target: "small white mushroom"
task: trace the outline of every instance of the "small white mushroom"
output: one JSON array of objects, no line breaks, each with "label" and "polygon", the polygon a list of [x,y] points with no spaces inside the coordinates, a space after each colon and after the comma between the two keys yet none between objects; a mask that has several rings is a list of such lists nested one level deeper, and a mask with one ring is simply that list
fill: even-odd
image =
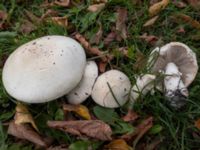
[{"label": "small white mushroom", "polygon": [[[187,89],[186,88],[191,84],[194,79],[196,75],[198,70],[198,66],[195,53],[186,45],[182,43],[176,42],[172,42],[168,44],[167,44],[160,48],[161,49],[157,48],[151,53],[158,53],[158,57],[153,66],[152,69],[153,72],[164,72],[165,76],[164,83],[165,95],[170,103],[173,107],[178,108],[182,107],[185,103],[188,95]],[[152,62],[152,57],[150,59]]]},{"label": "small white mushroom", "polygon": [[96,79],[98,75],[98,69],[97,64],[93,61],[88,61],[86,65],[85,71],[81,81],[80,82],[77,87],[70,92],[67,96],[68,102],[72,104],[79,104],[86,100],[90,95],[91,95],[93,86]]},{"label": "small white mushroom", "polygon": [[51,101],[64,95],[73,89],[80,81],[84,72],[85,67],[86,63],[86,58],[84,50],[79,43],[72,39],[68,37],[62,36],[45,36],[29,42],[21,46],[12,53],[7,60],[3,69],[3,74],[2,78],[4,86],[6,90],[11,96],[20,101],[31,103],[39,103]]},{"label": "small white mushroom", "polygon": [[129,79],[123,72],[116,70],[111,70],[104,73],[97,78],[97,80],[94,85],[92,92],[92,97],[95,102],[100,105],[104,107],[113,108],[119,107],[126,103],[128,99],[129,95],[130,87],[131,89],[131,84]]},{"label": "small white mushroom", "polygon": [[[155,75],[149,74],[144,74],[146,75],[139,76],[136,81],[136,84],[132,87],[131,92],[131,96],[130,101],[131,99],[131,104],[132,104],[137,100],[140,95],[144,95],[143,96],[145,95],[154,88],[154,81],[156,77]],[[132,105],[131,106],[132,108]]]}]

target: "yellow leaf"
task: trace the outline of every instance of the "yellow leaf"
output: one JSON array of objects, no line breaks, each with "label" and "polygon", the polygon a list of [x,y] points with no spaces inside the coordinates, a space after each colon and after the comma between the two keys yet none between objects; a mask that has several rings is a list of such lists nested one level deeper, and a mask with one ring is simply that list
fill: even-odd
[{"label": "yellow leaf", "polygon": [[156,16],[152,18],[148,20],[147,20],[143,26],[144,27],[151,26],[155,23],[159,16]]},{"label": "yellow leaf", "polygon": [[199,129],[200,131],[200,119],[199,119],[195,121],[195,127]]},{"label": "yellow leaf", "polygon": [[27,107],[21,103],[18,103],[16,107],[16,111],[14,119],[15,124],[19,124],[30,123],[35,130],[39,132],[39,131],[30,112],[29,112]]},{"label": "yellow leaf", "polygon": [[167,5],[168,5],[170,1],[168,0],[163,0],[160,2],[156,3],[151,6],[150,6],[149,10],[149,14],[150,16],[154,16],[158,14],[161,10],[165,9]]},{"label": "yellow leaf", "polygon": [[66,16],[62,17],[53,17],[51,18],[54,23],[64,27],[67,27],[68,25],[68,20]]},{"label": "yellow leaf", "polygon": [[74,105],[66,104],[63,106],[63,110],[66,111],[70,111],[74,112],[83,118],[89,120],[91,119],[91,116],[90,116],[88,108],[83,105]]},{"label": "yellow leaf", "polygon": [[104,146],[104,149],[107,150],[134,150],[122,139],[118,139],[114,140],[107,145]]}]

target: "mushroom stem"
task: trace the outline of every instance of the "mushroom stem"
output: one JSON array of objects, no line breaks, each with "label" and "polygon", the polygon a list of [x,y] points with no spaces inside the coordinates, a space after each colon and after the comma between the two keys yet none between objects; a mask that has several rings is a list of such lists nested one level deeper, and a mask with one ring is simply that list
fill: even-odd
[{"label": "mushroom stem", "polygon": [[130,109],[132,109],[134,102],[137,100],[140,95],[145,95],[150,91],[152,90],[154,86],[154,82],[153,81],[155,80],[156,76],[154,75],[148,74],[144,74],[146,75],[140,76],[138,77],[136,81],[136,84],[132,87],[130,95],[129,108]]},{"label": "mushroom stem", "polygon": [[165,72],[166,76],[164,80],[165,91],[165,95],[170,103],[170,105],[174,107],[175,108],[180,108],[185,105],[187,97],[188,97],[188,91],[181,78],[181,74],[182,75],[179,71],[177,66],[173,63],[171,62],[169,63],[168,63],[165,69]]}]

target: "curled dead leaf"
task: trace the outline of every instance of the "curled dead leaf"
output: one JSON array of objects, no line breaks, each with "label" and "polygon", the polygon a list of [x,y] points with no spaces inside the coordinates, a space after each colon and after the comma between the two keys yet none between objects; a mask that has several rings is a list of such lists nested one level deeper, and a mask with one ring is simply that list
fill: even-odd
[{"label": "curled dead leaf", "polygon": [[74,105],[67,104],[63,105],[63,110],[66,111],[70,111],[74,112],[83,118],[89,120],[91,119],[91,116],[90,116],[88,108],[83,105]]},{"label": "curled dead leaf", "polygon": [[113,41],[115,40],[117,35],[116,32],[112,31],[105,37],[104,42],[104,44],[107,46],[108,45]]},{"label": "curled dead leaf", "polygon": [[58,14],[58,12],[54,10],[50,9],[48,9],[41,17],[40,19],[43,21],[45,21],[43,20],[49,17],[56,17]]},{"label": "curled dead leaf", "polygon": [[98,45],[99,44],[101,40],[103,35],[102,25],[103,24],[99,23],[99,28],[97,32],[94,36],[90,41],[91,44],[95,44],[94,43]]},{"label": "curled dead leaf", "polygon": [[44,139],[27,124],[15,124],[14,121],[12,121],[9,123],[8,132],[7,130],[8,134],[9,134],[18,138],[21,139],[27,140],[39,146],[43,147],[47,147],[48,144],[44,141]]},{"label": "curled dead leaf", "polygon": [[174,21],[175,20],[177,23],[177,20],[183,21],[183,22],[187,23],[194,28],[199,29],[200,29],[200,22],[199,22],[196,20],[195,20],[191,17],[187,15],[183,14],[179,14],[175,15],[172,17]]},{"label": "curled dead leaf", "polygon": [[153,35],[149,35],[146,33],[142,34],[144,35],[139,36],[139,38],[144,40],[146,42],[152,45],[153,45],[158,41],[158,37],[157,37]]},{"label": "curled dead leaf", "polygon": [[64,132],[71,133],[72,135],[81,136],[85,136],[96,139],[104,141],[111,140],[112,140],[111,135],[112,135],[112,131],[110,127],[110,126],[99,120],[78,120],[76,121],[48,121],[47,124],[50,128],[53,128],[58,129]]},{"label": "curled dead leaf", "polygon": [[117,10],[117,14],[116,29],[117,33],[119,33],[119,36],[124,39],[126,39],[128,36],[126,24],[126,22],[128,18],[128,16],[127,9],[123,8],[118,8]]},{"label": "curled dead leaf", "polygon": [[127,114],[121,118],[126,122],[132,122],[136,120],[139,116],[137,113],[132,110],[129,110]]},{"label": "curled dead leaf", "polygon": [[198,0],[187,0],[187,1],[192,7],[196,9],[200,9],[200,1]]},{"label": "curled dead leaf", "polygon": [[62,17],[53,17],[51,18],[54,23],[63,27],[67,27],[68,25],[68,20],[66,16]]},{"label": "curled dead leaf", "polygon": [[196,120],[194,125],[196,125],[194,126],[200,130],[200,119]]},{"label": "curled dead leaf", "polygon": [[160,16],[156,16],[152,18],[148,20],[147,20],[143,26],[144,27],[146,27],[154,25],[154,24],[157,20],[159,17]]},{"label": "curled dead leaf", "polygon": [[27,107],[21,103],[18,103],[16,107],[16,111],[14,119],[14,123],[18,125],[28,123],[30,123],[35,130],[38,131],[39,131],[30,112],[29,112]]},{"label": "curled dead leaf", "polygon": [[150,5],[149,12],[150,17],[151,16],[155,16],[156,15],[162,10],[166,8],[170,1],[168,0],[163,0],[159,2],[154,4],[151,6]]},{"label": "curled dead leaf", "polygon": [[105,57],[102,51],[101,51],[96,47],[91,47],[90,43],[86,40],[84,36],[79,33],[76,33],[75,35],[75,39],[79,41],[83,46],[88,54],[100,56],[102,61],[106,62],[107,60],[106,55]]},{"label": "curled dead leaf", "polygon": [[57,5],[64,7],[68,7],[70,4],[70,0],[56,0],[53,2]]},{"label": "curled dead leaf", "polygon": [[175,0],[171,2],[177,7],[180,8],[184,8],[188,5],[182,1],[179,1]]},{"label": "curled dead leaf", "polygon": [[98,12],[102,10],[103,8],[104,10],[105,4],[106,3],[98,3],[100,4],[96,4],[90,5],[87,9],[88,11],[93,12]]},{"label": "curled dead leaf", "polygon": [[122,139],[116,139],[112,141],[108,144],[104,146],[104,150],[132,150],[132,148],[126,143],[127,142]]},{"label": "curled dead leaf", "polygon": [[31,22],[35,24],[40,24],[41,23],[41,19],[35,15],[31,12],[27,10],[25,10],[25,14],[28,18],[30,21]]}]

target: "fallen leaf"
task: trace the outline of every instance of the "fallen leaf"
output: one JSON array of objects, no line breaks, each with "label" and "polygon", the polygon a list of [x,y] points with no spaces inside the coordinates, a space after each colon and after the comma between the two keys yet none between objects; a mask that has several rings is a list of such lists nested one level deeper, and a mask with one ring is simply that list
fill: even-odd
[{"label": "fallen leaf", "polygon": [[106,70],[107,64],[109,63],[101,61],[98,63],[98,66],[100,73],[104,73]]},{"label": "fallen leaf", "polygon": [[50,128],[53,128],[58,129],[65,132],[70,133],[73,135],[80,136],[85,136],[100,140],[106,141],[108,140],[112,140],[111,135],[112,135],[112,131],[110,127],[110,126],[99,120],[78,120],[76,121],[48,121],[47,124]]},{"label": "fallen leaf", "polygon": [[105,37],[104,42],[105,45],[109,45],[111,42],[115,40],[117,35],[116,32],[112,31]]},{"label": "fallen leaf", "polygon": [[200,1],[198,0],[187,0],[187,1],[192,7],[196,9],[200,9]]},{"label": "fallen leaf", "polygon": [[4,24],[8,16],[8,15],[5,11],[1,10],[0,11],[0,29],[3,29],[4,28]]},{"label": "fallen leaf", "polygon": [[36,24],[40,24],[41,23],[41,19],[35,15],[31,12],[27,10],[25,10],[25,13],[28,18],[32,23]]},{"label": "fallen leaf", "polygon": [[132,110],[128,110],[128,113],[124,116],[121,118],[126,122],[132,122],[136,120],[139,116],[137,113]]},{"label": "fallen leaf", "polygon": [[18,103],[16,107],[16,111],[14,119],[15,124],[19,125],[21,124],[30,123],[35,130],[38,131],[39,131],[30,112],[29,112],[27,107],[21,103]]},{"label": "fallen leaf", "polygon": [[67,104],[63,105],[63,110],[66,111],[70,111],[74,112],[83,118],[89,120],[91,119],[91,116],[90,116],[88,108],[83,105],[74,105]]},{"label": "fallen leaf", "polygon": [[118,48],[119,51],[123,56],[128,57],[128,47],[122,47]]},{"label": "fallen leaf", "polygon": [[87,9],[88,11],[93,12],[100,12],[103,8],[104,10],[105,4],[106,3],[99,3],[101,4],[96,4],[90,5]]},{"label": "fallen leaf", "polygon": [[193,28],[200,29],[200,23],[196,20],[195,20],[191,17],[187,15],[183,14],[178,14],[172,17],[177,23],[177,20],[180,20],[186,23],[187,23],[193,27]]},{"label": "fallen leaf", "polygon": [[122,139],[116,139],[112,141],[108,144],[104,146],[104,150],[132,150],[132,148],[126,143],[127,142]]},{"label": "fallen leaf", "polygon": [[148,20],[147,20],[143,26],[144,27],[146,27],[154,25],[154,24],[157,20],[159,17],[160,16],[156,16],[152,18]]},{"label": "fallen leaf", "polygon": [[139,51],[136,51],[135,58],[136,60],[134,64],[133,65],[133,69],[136,71],[142,70],[146,65],[147,59],[143,53]]},{"label": "fallen leaf", "polygon": [[132,141],[134,137],[136,137],[134,141],[134,148],[138,142],[142,137],[153,125],[153,117],[148,117],[148,118],[144,120],[137,126],[135,131],[132,133],[123,135],[122,137],[121,135],[121,138],[127,141]]},{"label": "fallen leaf", "polygon": [[142,34],[144,35],[139,36],[140,39],[142,39],[148,43],[152,45],[154,45],[157,41],[158,39],[159,38],[153,35],[149,35],[146,33]]},{"label": "fallen leaf", "polygon": [[67,27],[68,25],[68,20],[66,16],[62,17],[53,17],[51,18],[54,23],[63,27]]},{"label": "fallen leaf", "polygon": [[170,1],[168,0],[163,0],[159,2],[154,4],[151,6],[150,5],[149,12],[150,17],[151,16],[155,16],[156,15],[162,10],[166,8]]},{"label": "fallen leaf", "polygon": [[79,41],[83,46],[85,49],[87,53],[94,55],[101,56],[102,61],[106,62],[107,60],[106,56],[103,55],[105,54],[96,47],[91,47],[90,43],[86,40],[84,36],[83,37],[80,33],[76,33],[75,35],[75,39]]},{"label": "fallen leaf", "polygon": [[50,9],[49,9],[40,17],[40,21],[41,19],[42,21],[47,18],[50,17],[56,17],[58,14],[58,12],[54,10]]},{"label": "fallen leaf", "polygon": [[91,44],[94,44],[94,42],[97,46],[99,44],[102,38],[103,32],[102,28],[102,24],[100,22],[99,24],[99,28],[97,32],[94,36],[90,41]]},{"label": "fallen leaf", "polygon": [[69,150],[67,145],[65,144],[57,146],[51,146],[46,149],[47,150]]},{"label": "fallen leaf", "polygon": [[36,132],[27,124],[15,124],[13,120],[12,122],[9,123],[8,132],[7,130],[8,134],[9,134],[14,136],[20,139],[28,140],[29,141],[39,146],[43,147],[47,147],[48,144],[46,143],[45,142],[43,138]]},{"label": "fallen leaf", "polygon": [[195,127],[199,129],[200,131],[200,119],[199,119],[195,121]]},{"label": "fallen leaf", "polygon": [[68,7],[70,4],[70,0],[55,0],[54,3],[54,4],[64,7]]},{"label": "fallen leaf", "polygon": [[175,32],[180,33],[185,33],[185,31],[184,27],[179,27],[179,29]]},{"label": "fallen leaf", "polygon": [[31,22],[27,20],[23,20],[23,22],[20,27],[19,31],[22,33],[23,33],[27,34],[32,32],[33,31],[37,29],[37,27]]},{"label": "fallen leaf", "polygon": [[181,1],[173,0],[172,2],[176,7],[180,8],[184,8],[188,5],[187,4]]},{"label": "fallen leaf", "polygon": [[123,8],[118,8],[117,10],[117,14],[116,29],[117,33],[119,33],[119,36],[124,39],[128,38],[127,37],[127,33],[128,35],[127,31],[126,22],[128,18],[127,17],[128,13],[127,15],[127,9]]}]

